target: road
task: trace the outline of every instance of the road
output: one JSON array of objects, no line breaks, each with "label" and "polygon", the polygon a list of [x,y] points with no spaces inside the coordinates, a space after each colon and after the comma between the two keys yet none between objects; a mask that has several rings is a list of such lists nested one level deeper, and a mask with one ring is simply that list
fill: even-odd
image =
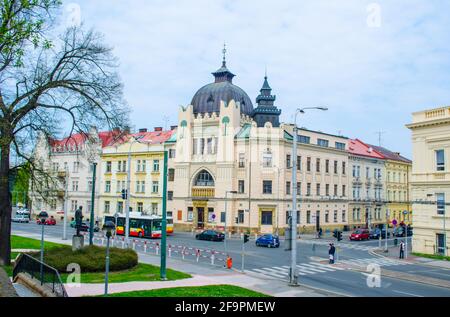
[{"label": "road", "polygon": [[[366,267],[370,265],[379,265],[381,270],[385,269],[448,280],[450,280],[450,270],[432,268],[421,265],[406,264],[398,260],[387,260],[370,254],[369,250],[378,246],[379,241],[366,241],[362,242],[345,240],[337,243],[334,238],[326,238],[318,240],[298,240],[297,263],[298,263],[299,281],[302,285],[347,296],[362,296],[366,297],[379,296],[399,297],[450,296],[450,289],[381,276],[380,284],[375,287],[369,287],[368,280],[373,282],[373,278],[366,273],[357,272],[351,269],[355,265]],[[280,248],[265,248],[257,247],[252,239],[245,247],[245,273],[269,279],[281,279],[287,281],[290,259],[290,252],[285,250],[283,241]],[[227,239],[227,251],[223,242],[198,241],[191,233],[179,233],[168,237],[167,242],[173,250],[181,250],[181,246],[186,248],[201,249],[203,257],[199,260],[199,265],[208,265],[210,261],[210,253],[206,251],[215,250],[218,260],[214,263],[223,266],[223,260],[225,252],[233,258],[233,268],[241,269],[242,240]],[[30,233],[39,234],[41,229],[38,225],[31,223],[29,224],[13,224],[13,233]],[[334,242],[338,249],[337,264],[332,266],[327,264],[329,240]],[[63,230],[61,225],[45,228],[47,237],[61,238]],[[143,241],[147,241],[148,246],[160,241],[135,239],[137,252],[144,252]],[[70,238],[73,234],[75,229],[69,228],[67,232]],[[187,256],[186,260],[196,262],[195,256]],[[181,257],[180,252],[173,251],[171,255]],[[394,243],[393,239],[389,241],[390,245]],[[407,245],[411,246],[410,238]],[[147,252],[154,252],[148,248]]]}]

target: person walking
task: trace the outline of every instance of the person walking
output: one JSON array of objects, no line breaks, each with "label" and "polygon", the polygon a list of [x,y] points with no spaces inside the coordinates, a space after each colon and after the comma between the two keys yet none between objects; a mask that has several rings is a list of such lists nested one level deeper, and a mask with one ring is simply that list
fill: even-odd
[{"label": "person walking", "polygon": [[399,257],[400,259],[404,259],[405,248],[405,244],[403,240],[400,244],[400,253]]},{"label": "person walking", "polygon": [[334,264],[335,262],[335,252],[336,250],[333,243],[330,243],[329,248],[329,264]]}]

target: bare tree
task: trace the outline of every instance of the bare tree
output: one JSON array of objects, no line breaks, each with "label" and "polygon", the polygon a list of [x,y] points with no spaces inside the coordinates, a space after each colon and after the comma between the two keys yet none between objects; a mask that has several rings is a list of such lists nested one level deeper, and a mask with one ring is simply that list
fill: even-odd
[{"label": "bare tree", "polygon": [[[57,39],[50,42],[45,37],[43,25],[46,17],[50,17],[51,9],[59,4],[57,0],[1,1],[8,4],[2,10],[2,19],[0,23],[0,190],[0,264],[10,265],[11,201],[8,179],[11,171],[19,166],[29,168],[34,181],[40,182],[39,188],[51,188],[52,177],[45,177],[46,171],[40,162],[33,160],[33,149],[39,132],[51,137],[67,130],[70,136],[74,133],[86,133],[92,125],[99,127],[124,127],[128,120],[128,108],[123,100],[122,85],[117,73],[117,61],[112,54],[112,49],[104,44],[104,39],[99,33],[79,27],[69,28]],[[15,43],[8,31],[17,28],[17,20],[30,22],[29,27],[35,26],[35,32],[19,38]],[[11,158],[15,158],[16,164],[11,164]]]}]

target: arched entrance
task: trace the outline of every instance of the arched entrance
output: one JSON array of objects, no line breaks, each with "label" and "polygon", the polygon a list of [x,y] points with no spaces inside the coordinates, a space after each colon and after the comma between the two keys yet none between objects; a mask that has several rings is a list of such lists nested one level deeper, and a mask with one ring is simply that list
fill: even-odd
[{"label": "arched entrance", "polygon": [[215,182],[210,172],[203,168],[195,177],[192,184],[192,196],[194,212],[194,226],[199,229],[203,229],[207,225],[208,221],[208,203],[209,199],[215,197]]}]

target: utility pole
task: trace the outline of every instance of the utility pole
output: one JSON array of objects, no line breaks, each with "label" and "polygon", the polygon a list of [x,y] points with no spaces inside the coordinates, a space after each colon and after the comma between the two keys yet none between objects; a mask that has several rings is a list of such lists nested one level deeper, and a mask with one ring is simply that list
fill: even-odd
[{"label": "utility pole", "polygon": [[162,206],[162,226],[161,231],[162,229],[161,252],[161,257],[160,274],[161,280],[167,280],[166,273],[166,255],[167,233],[167,184],[168,162],[168,152],[164,150],[164,155],[163,178],[163,183]]}]

